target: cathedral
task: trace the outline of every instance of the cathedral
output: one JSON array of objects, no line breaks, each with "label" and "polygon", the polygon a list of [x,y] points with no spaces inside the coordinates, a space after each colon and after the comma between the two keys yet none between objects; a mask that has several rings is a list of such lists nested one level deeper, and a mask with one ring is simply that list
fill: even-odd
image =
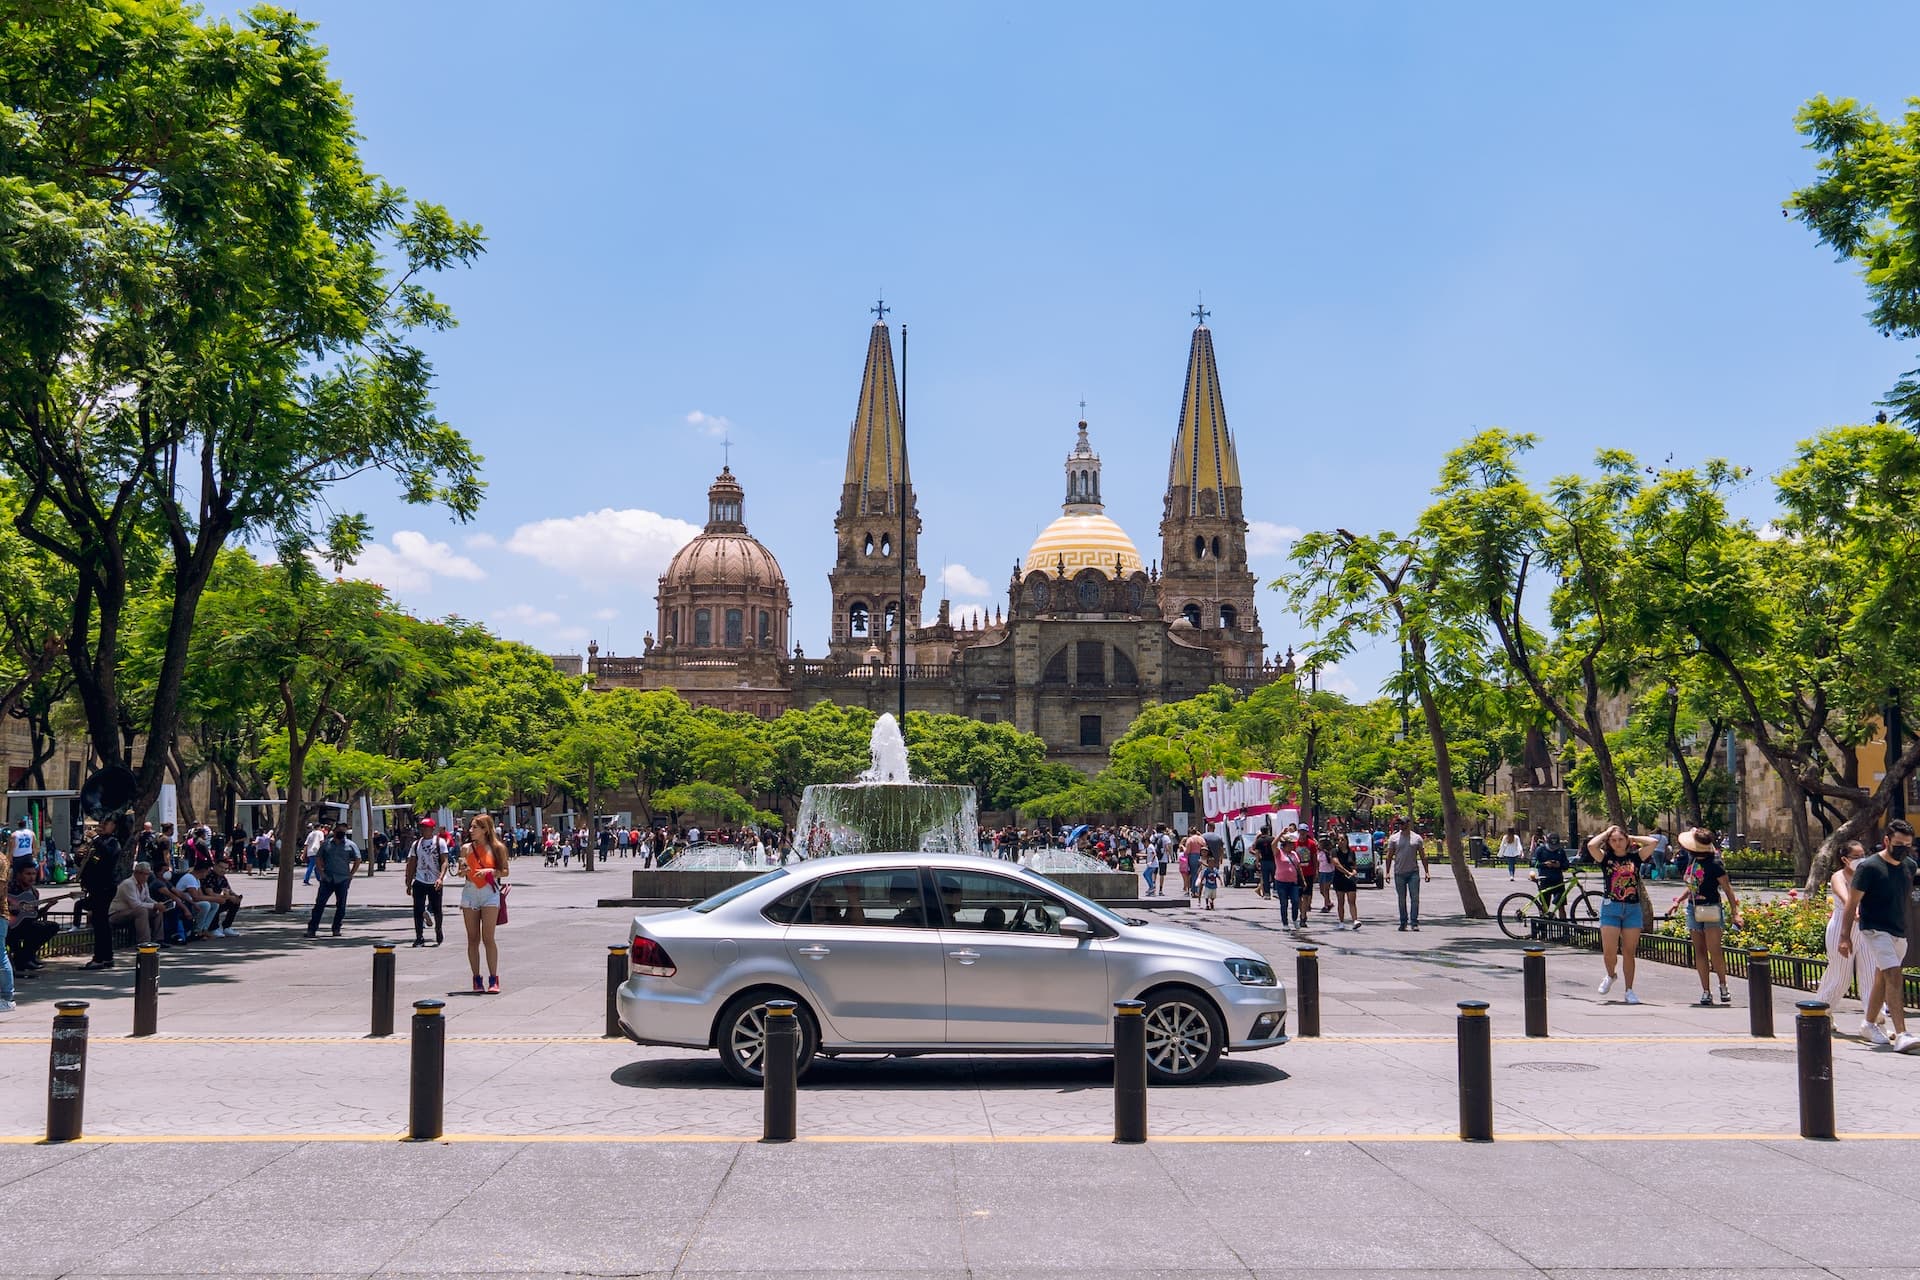
[{"label": "cathedral", "polygon": [[767,716],[825,701],[890,711],[896,705],[903,626],[908,709],[1006,721],[1045,740],[1051,757],[1093,774],[1147,701],[1177,701],[1221,683],[1245,692],[1282,674],[1266,657],[1249,560],[1239,464],[1224,409],[1211,332],[1201,311],[1192,335],[1161,520],[1159,555],[1151,567],[1101,500],[1101,461],[1083,420],[1065,460],[1062,510],[1012,568],[1005,606],[957,623],[942,599],[933,622],[924,622],[920,516],[909,463],[890,333],[882,313],[871,329],[835,519],[836,556],[828,577],[833,622],[821,656],[810,657],[789,637],[790,594],[776,557],[747,531],[744,487],[727,466],[712,483],[705,529],[676,554],[657,585],[658,620],[639,658],[588,652],[596,686],[675,690],[688,702]]}]

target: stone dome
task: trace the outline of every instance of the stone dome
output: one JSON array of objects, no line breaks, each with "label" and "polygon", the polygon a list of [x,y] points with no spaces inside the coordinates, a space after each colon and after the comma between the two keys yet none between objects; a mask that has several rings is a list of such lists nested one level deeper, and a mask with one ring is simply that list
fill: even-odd
[{"label": "stone dome", "polygon": [[676,553],[662,577],[662,586],[719,586],[785,589],[786,581],[774,555],[755,538],[745,533],[707,533],[696,537]]},{"label": "stone dome", "polygon": [[1116,522],[1103,514],[1063,514],[1042,530],[1030,548],[1023,563],[1026,570],[1056,573],[1063,564],[1068,577],[1085,568],[1095,568],[1109,579],[1144,571],[1144,565],[1132,540]]}]

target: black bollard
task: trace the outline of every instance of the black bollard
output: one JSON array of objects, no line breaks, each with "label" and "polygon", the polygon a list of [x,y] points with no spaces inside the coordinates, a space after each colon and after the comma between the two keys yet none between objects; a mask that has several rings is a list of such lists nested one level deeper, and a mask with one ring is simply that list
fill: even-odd
[{"label": "black bollard", "polygon": [[1458,1001],[1459,1014],[1457,1020],[1460,1121],[1460,1136],[1463,1141],[1491,1141],[1493,1137],[1493,1113],[1490,1022],[1487,1001]]},{"label": "black bollard", "polygon": [[52,1029],[46,1136],[48,1143],[78,1140],[83,1134],[84,1090],[89,1025],[88,1002],[75,1000],[56,1001],[56,1012]]},{"label": "black bollard", "polygon": [[157,1033],[157,1009],[159,970],[159,947],[155,944],[140,944],[137,949],[135,972],[136,982],[132,1037],[146,1037]]},{"label": "black bollard", "polygon": [[1758,1038],[1774,1038],[1774,1026],[1769,953],[1763,949],[1748,952],[1748,969],[1750,1024],[1751,1036]]},{"label": "black bollard", "polygon": [[372,965],[371,1037],[380,1038],[392,1036],[394,1027],[395,983],[396,963],[394,946],[390,944],[376,944]]},{"label": "black bollard", "polygon": [[1298,1034],[1302,1037],[1319,1037],[1321,1033],[1317,947],[1297,948],[1297,978],[1299,1013]]},{"label": "black bollard", "polygon": [[411,1064],[408,1139],[414,1141],[436,1140],[442,1136],[444,1111],[445,1023],[443,1014],[446,1002],[436,999],[426,999],[413,1002],[414,1012],[411,1025]]},{"label": "black bollard", "polygon": [[1115,1001],[1113,1022],[1114,1050],[1114,1143],[1143,1144],[1147,1139],[1147,1070],[1144,1002],[1137,1000]]},{"label": "black bollard", "polygon": [[1796,1035],[1797,1049],[1800,1135],[1805,1139],[1833,1140],[1836,1136],[1832,1062],[1831,1019],[1828,1003],[1816,1000],[1797,1001]]},{"label": "black bollard", "polygon": [[797,1060],[799,1029],[795,1013],[796,1003],[789,1000],[770,1000],[767,1005],[762,1061],[763,1081],[763,1142],[786,1142],[795,1140],[797,1131]]},{"label": "black bollard", "polygon": [[1523,972],[1525,1035],[1531,1038],[1544,1038],[1549,1036],[1545,952],[1543,948],[1527,947],[1524,954]]},{"label": "black bollard", "polygon": [[628,976],[628,962],[629,946],[625,944],[618,945],[608,944],[604,1037],[609,1038],[619,1038],[622,1034],[617,999],[618,992]]}]

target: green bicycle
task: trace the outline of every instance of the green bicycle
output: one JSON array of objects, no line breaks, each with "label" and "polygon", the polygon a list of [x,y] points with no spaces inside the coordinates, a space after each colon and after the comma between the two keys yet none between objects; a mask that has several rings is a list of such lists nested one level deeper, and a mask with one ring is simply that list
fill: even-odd
[{"label": "green bicycle", "polygon": [[1517,892],[1509,895],[1500,903],[1497,913],[1498,926],[1508,938],[1518,941],[1533,940],[1533,921],[1544,919],[1555,919],[1590,925],[1596,924],[1601,896],[1597,891],[1584,887],[1582,869],[1575,867],[1568,870],[1566,880],[1561,885],[1529,892]]}]

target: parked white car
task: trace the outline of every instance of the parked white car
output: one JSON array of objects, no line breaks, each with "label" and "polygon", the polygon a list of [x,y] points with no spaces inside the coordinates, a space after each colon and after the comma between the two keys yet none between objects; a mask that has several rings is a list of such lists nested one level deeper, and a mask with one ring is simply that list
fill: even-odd
[{"label": "parked white car", "polygon": [[1286,1042],[1286,994],[1269,962],[1209,933],[1119,916],[1041,876],[1000,860],[960,855],[910,854],[823,858],[768,872],[690,908],[633,919],[627,979],[617,997],[622,1029],[638,1043],[718,1050],[728,1072],[742,1083],[759,1084],[768,1000],[797,1001],[802,1072],[816,1055],[894,1053],[1104,1054],[1110,1051],[1114,1002],[1144,1000],[1150,1080],[1156,1083],[1192,1083],[1207,1077],[1223,1053],[1269,1048]]}]

